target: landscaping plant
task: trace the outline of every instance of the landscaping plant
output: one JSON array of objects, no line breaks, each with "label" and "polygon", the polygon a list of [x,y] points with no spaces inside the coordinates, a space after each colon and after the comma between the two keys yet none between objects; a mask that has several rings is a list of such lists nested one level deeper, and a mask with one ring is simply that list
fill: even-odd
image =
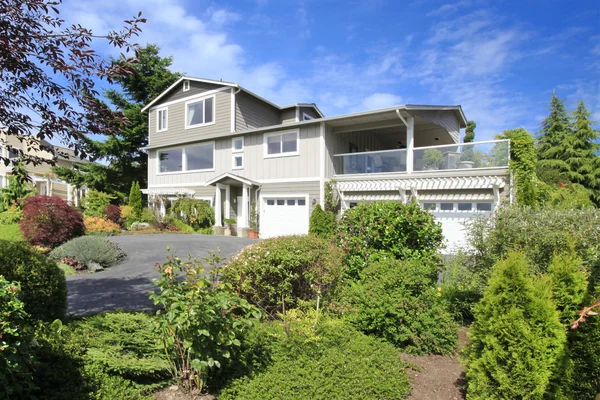
[{"label": "landscaping plant", "polygon": [[129,197],[129,201],[128,205],[133,208],[133,214],[135,218],[139,220],[142,216],[143,206],[142,194],[140,188],[139,182],[135,181],[131,185]]},{"label": "landscaping plant", "polygon": [[[211,369],[219,368],[223,362],[231,357],[241,345],[240,339],[245,331],[252,326],[254,321],[260,318],[260,311],[246,301],[229,291],[226,285],[213,280],[205,274],[205,266],[196,260],[183,261],[175,255],[168,257],[167,262],[159,267],[160,278],[154,281],[159,290],[150,294],[150,298],[161,308],[156,314],[157,326],[168,362],[169,370],[176,382],[187,392],[196,394],[202,391],[206,383],[208,374]],[[216,268],[219,259],[214,257],[207,262],[209,267]]]},{"label": "landscaping plant", "polygon": [[317,204],[314,209],[311,215],[309,223],[309,233],[319,237],[326,238],[332,238],[334,231],[335,217],[333,213],[325,211],[321,208],[320,204]]},{"label": "landscaping plant", "polygon": [[0,213],[0,225],[9,225],[17,223],[21,220],[22,216],[21,210],[15,205],[12,205],[3,212]]},{"label": "landscaping plant", "polygon": [[65,201],[57,196],[35,196],[27,198],[24,202],[22,214],[22,218],[19,224],[23,236],[30,244],[35,245],[53,248],[71,239],[84,234],[85,230],[84,222],[81,213],[71,206]]},{"label": "landscaping plant", "polygon": [[173,204],[171,211],[174,219],[178,219],[196,230],[213,226],[215,221],[214,211],[208,202],[187,197],[176,200]]},{"label": "landscaping plant", "polygon": [[107,206],[106,206],[103,211],[103,217],[104,217],[110,221],[118,225],[121,225],[123,221],[122,222],[121,215],[121,207],[117,205],[112,204]]},{"label": "landscaping plant", "polygon": [[82,264],[89,268],[91,262],[96,263],[104,268],[107,268],[117,264],[125,257],[125,253],[120,248],[117,244],[103,237],[97,236],[84,236],[72,240],[56,248],[49,253],[49,258],[56,261],[60,261],[66,258],[73,258]]},{"label": "landscaping plant", "polygon": [[109,194],[92,189],[87,191],[87,196],[81,201],[84,211],[84,216],[89,217],[96,217],[103,218],[105,208],[110,205],[111,201],[115,199],[115,197]]},{"label": "landscaping plant", "polygon": [[95,233],[99,233],[112,234],[121,232],[121,227],[115,223],[110,220],[99,217],[85,217],[84,222],[86,233],[90,234]]}]

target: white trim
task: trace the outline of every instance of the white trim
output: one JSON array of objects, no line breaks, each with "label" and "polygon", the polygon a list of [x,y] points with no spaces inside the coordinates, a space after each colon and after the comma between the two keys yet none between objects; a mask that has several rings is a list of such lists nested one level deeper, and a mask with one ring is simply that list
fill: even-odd
[{"label": "white trim", "polygon": [[229,178],[237,181],[243,183],[250,185],[255,185],[255,182],[247,178],[242,177],[228,172],[227,172],[211,179],[205,183],[205,186],[211,185],[213,184],[222,185],[224,184],[217,183],[221,180],[225,178]]},{"label": "white trim", "polygon": [[299,114],[300,108],[301,107],[296,106],[296,114],[295,121],[296,123],[300,122]]},{"label": "white trim", "polygon": [[190,90],[190,83],[189,79],[184,79],[182,83],[182,91],[185,92]]},{"label": "white trim", "polygon": [[316,119],[314,117],[304,112],[302,114],[302,120],[304,121]]},{"label": "white trim", "polygon": [[[192,129],[205,126],[214,125],[216,122],[216,95],[211,95],[213,96],[208,96],[188,101],[185,102],[184,115],[184,129]],[[206,110],[205,101],[210,98],[212,98],[213,102],[212,122],[204,122],[200,124],[188,125],[188,105],[203,102],[203,120],[206,121]]]},{"label": "white trim", "polygon": [[161,108],[165,106],[168,106],[192,100],[197,98],[201,98],[201,97],[213,95],[217,93],[227,91],[230,87],[221,88],[199,93],[182,98],[163,103],[154,106],[150,108],[150,112],[158,108]]},{"label": "white trim", "polygon": [[214,207],[214,196],[196,196],[194,195],[193,197],[194,199],[208,201],[211,207]]},{"label": "white trim", "polygon": [[[209,141],[201,142],[195,144],[191,144],[187,146],[163,148],[156,151],[156,165],[157,163],[156,172],[156,176],[170,175],[190,173],[205,172],[215,172],[216,148],[216,143],[213,139],[213,141]],[[212,144],[213,150],[213,165],[211,168],[203,169],[199,169],[189,170],[188,168],[186,148],[203,146]],[[177,150],[182,149],[182,170],[180,171],[160,172],[160,155],[159,155],[161,151]]]},{"label": "white trim", "polygon": [[[233,153],[232,156],[232,170],[237,170],[244,169],[244,154],[237,153]],[[241,166],[236,166],[235,160],[237,157],[241,157]]]},{"label": "white trim", "polygon": [[235,99],[236,93],[235,95],[235,90],[232,86],[230,89],[231,103],[231,123],[230,130],[232,133],[235,132],[236,128],[236,110],[235,103],[236,103]]},{"label": "white trim", "polygon": [[[304,178],[299,178],[277,179],[272,179],[252,180],[256,183],[261,184],[291,183],[300,182],[319,182],[321,177],[306,177]],[[161,184],[149,184],[147,188],[181,187],[196,187],[209,186],[208,182],[193,182],[191,183],[183,183]],[[227,174],[223,174],[217,178],[221,178]],[[251,183],[253,181],[247,180]],[[236,179],[239,177],[235,177]]]},{"label": "white trim", "polygon": [[[299,130],[290,130],[286,131],[281,131],[273,133],[267,133],[263,134],[263,158],[274,158],[294,156],[298,156],[300,153],[300,147]],[[274,154],[268,154],[268,141],[267,141],[269,137],[278,136],[282,136],[286,134],[296,133],[296,152],[283,152],[283,143],[280,139],[281,148],[281,152]]]},{"label": "white trim", "polygon": [[261,184],[280,183],[306,182],[318,182],[320,181],[320,177],[307,177],[303,178],[298,178],[276,179],[269,179],[255,180],[256,182]]},{"label": "white trim", "polygon": [[[156,133],[168,131],[168,107],[161,107],[156,109]],[[165,123],[166,121],[166,126],[161,129],[160,128],[160,116],[161,112],[165,112],[166,114]]]},{"label": "white trim", "polygon": [[[232,137],[231,140],[231,147],[232,153],[242,153],[244,152],[245,142],[244,136],[240,136],[238,137]],[[239,140],[240,138],[242,141],[242,148],[238,150],[236,149],[235,148],[234,144],[235,140]]]},{"label": "white trim", "polygon": [[[175,82],[165,90],[152,101],[141,110],[142,113],[151,107],[167,93],[178,85],[184,80],[190,80],[208,83],[214,84],[231,87],[237,87],[237,85],[233,83],[226,82],[220,81],[216,81],[205,79],[194,78],[186,76],[183,76]],[[226,90],[226,88],[221,88],[218,90]]]},{"label": "white trim", "polygon": [[325,123],[320,123],[319,138],[320,150],[319,154],[320,160],[319,166],[320,164],[320,204],[323,209],[325,208],[325,203],[324,205],[325,197],[324,187],[325,183],[325,151],[326,153],[325,145],[326,147],[325,140]]}]

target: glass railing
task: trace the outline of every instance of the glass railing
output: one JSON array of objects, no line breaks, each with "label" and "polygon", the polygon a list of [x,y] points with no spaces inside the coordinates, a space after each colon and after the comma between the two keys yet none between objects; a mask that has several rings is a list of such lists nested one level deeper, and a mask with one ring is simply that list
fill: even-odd
[{"label": "glass railing", "polygon": [[507,167],[509,159],[509,140],[495,140],[497,141],[474,142],[465,144],[436,146],[415,148],[413,151],[414,171],[443,170],[453,170],[458,169],[481,168]]},{"label": "glass railing", "polygon": [[366,174],[375,173],[398,172],[406,172],[407,149],[396,149],[390,150],[356,153],[339,154],[334,156],[334,166],[336,174]]}]

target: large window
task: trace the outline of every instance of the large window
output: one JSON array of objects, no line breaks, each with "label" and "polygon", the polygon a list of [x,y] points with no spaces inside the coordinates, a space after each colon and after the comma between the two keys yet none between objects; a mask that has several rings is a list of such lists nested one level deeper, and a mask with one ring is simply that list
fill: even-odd
[{"label": "large window", "polygon": [[214,170],[214,159],[215,155],[214,148],[214,142],[210,142],[197,145],[190,146],[183,148],[164,150],[158,151],[158,173],[171,173],[193,171],[197,171]]},{"label": "large window", "polygon": [[298,131],[293,132],[288,132],[275,134],[265,135],[265,157],[275,157],[293,155],[298,155]]},{"label": "large window", "polygon": [[175,172],[179,172],[183,171],[183,149],[171,149],[169,150],[163,150],[159,151],[158,155],[159,163],[159,172],[162,173]]},{"label": "large window", "polygon": [[214,106],[215,96],[204,99],[191,101],[186,103],[186,128],[190,128],[204,125],[214,123],[215,117],[215,110]]},{"label": "large window", "polygon": [[165,107],[165,109],[161,109],[157,110],[157,132],[166,131],[168,128],[168,111]]}]

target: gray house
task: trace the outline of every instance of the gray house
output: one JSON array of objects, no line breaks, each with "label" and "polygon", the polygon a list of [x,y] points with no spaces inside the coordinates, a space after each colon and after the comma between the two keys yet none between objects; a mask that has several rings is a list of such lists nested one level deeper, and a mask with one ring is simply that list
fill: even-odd
[{"label": "gray house", "polygon": [[417,201],[440,220],[450,245],[461,244],[464,238],[463,223],[473,215],[488,215],[509,192],[509,175],[508,170],[509,146],[505,140],[460,144],[460,129],[466,127],[466,119],[460,106],[407,105],[325,118],[315,104],[302,103],[281,107],[234,83],[187,77],[182,77],[142,110],[149,111],[149,152],[148,188],[143,191],[164,208],[166,202],[183,195],[208,201],[215,208],[217,233],[225,218],[236,218],[238,234],[244,235],[248,228],[251,203],[256,201],[260,238],[307,233],[310,214],[315,205],[324,203],[324,184],[333,178],[343,211],[362,201]]}]

